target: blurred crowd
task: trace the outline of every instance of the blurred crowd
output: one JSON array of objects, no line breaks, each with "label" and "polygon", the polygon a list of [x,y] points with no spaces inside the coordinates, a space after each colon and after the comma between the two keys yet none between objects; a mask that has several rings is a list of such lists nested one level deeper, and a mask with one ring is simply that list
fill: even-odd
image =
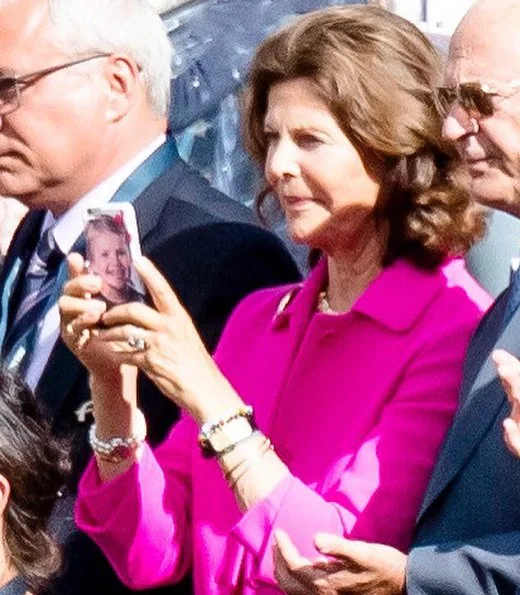
[{"label": "blurred crowd", "polygon": [[509,286],[494,300],[466,268],[465,255],[486,233],[489,207],[520,220],[520,61],[515,42],[520,20],[520,0],[477,0],[455,31],[445,60],[417,26],[385,8],[385,3],[317,0],[14,0],[0,5],[0,193],[0,255],[0,595],[244,594],[513,595],[520,591],[520,343],[520,255],[511,262]]}]

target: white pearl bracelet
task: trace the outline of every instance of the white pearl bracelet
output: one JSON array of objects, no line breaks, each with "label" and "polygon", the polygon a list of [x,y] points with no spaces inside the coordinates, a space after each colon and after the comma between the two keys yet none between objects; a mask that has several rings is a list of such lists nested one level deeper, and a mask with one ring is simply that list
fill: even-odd
[{"label": "white pearl bracelet", "polygon": [[135,435],[126,437],[114,437],[108,440],[102,440],[97,437],[96,432],[96,423],[92,424],[89,431],[89,443],[93,451],[101,459],[113,463],[118,463],[131,457],[146,439],[147,432],[146,421],[141,411],[137,409],[137,416],[136,421],[137,431]]}]

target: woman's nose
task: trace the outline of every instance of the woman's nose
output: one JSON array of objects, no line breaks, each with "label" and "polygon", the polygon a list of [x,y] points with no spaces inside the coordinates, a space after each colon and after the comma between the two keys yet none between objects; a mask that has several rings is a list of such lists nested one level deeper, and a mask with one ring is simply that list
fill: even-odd
[{"label": "woman's nose", "polygon": [[265,170],[267,180],[272,183],[278,180],[284,179],[288,177],[294,177],[298,176],[300,170],[298,162],[298,155],[297,148],[292,142],[281,140],[269,147],[266,163]]}]

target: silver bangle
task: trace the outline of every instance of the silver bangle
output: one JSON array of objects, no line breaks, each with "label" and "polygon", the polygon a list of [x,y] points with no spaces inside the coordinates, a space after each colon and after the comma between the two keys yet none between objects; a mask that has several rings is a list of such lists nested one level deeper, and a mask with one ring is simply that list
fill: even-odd
[{"label": "silver bangle", "polygon": [[92,424],[89,431],[89,442],[90,446],[94,452],[100,459],[113,463],[118,463],[130,458],[145,441],[147,433],[146,422],[144,416],[140,410],[137,410],[137,425],[138,429],[135,435],[126,437],[114,437],[108,440],[102,440],[97,437],[96,432],[96,423]]}]

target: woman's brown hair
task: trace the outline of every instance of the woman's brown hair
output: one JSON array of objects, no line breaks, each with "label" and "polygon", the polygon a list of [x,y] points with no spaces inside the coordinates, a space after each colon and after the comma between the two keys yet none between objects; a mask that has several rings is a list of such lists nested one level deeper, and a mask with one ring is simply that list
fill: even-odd
[{"label": "woman's brown hair", "polygon": [[[440,80],[441,62],[438,54],[426,37],[410,22],[384,9],[373,6],[352,6],[326,9],[309,14],[267,39],[255,54],[245,98],[244,131],[246,145],[257,162],[263,166],[267,155],[264,121],[271,87],[275,84],[300,78],[310,79],[318,95],[333,115],[341,128],[362,155],[369,155],[383,166],[385,173],[376,211],[379,220],[388,222],[389,233],[384,265],[399,257],[406,257],[422,268],[436,267],[446,256],[462,254],[485,232],[485,220],[482,212],[454,182],[450,174],[455,157],[441,136],[442,119],[435,97],[435,89]],[[261,216],[265,214],[265,201],[270,189],[266,188],[259,196],[257,207]]]}]

